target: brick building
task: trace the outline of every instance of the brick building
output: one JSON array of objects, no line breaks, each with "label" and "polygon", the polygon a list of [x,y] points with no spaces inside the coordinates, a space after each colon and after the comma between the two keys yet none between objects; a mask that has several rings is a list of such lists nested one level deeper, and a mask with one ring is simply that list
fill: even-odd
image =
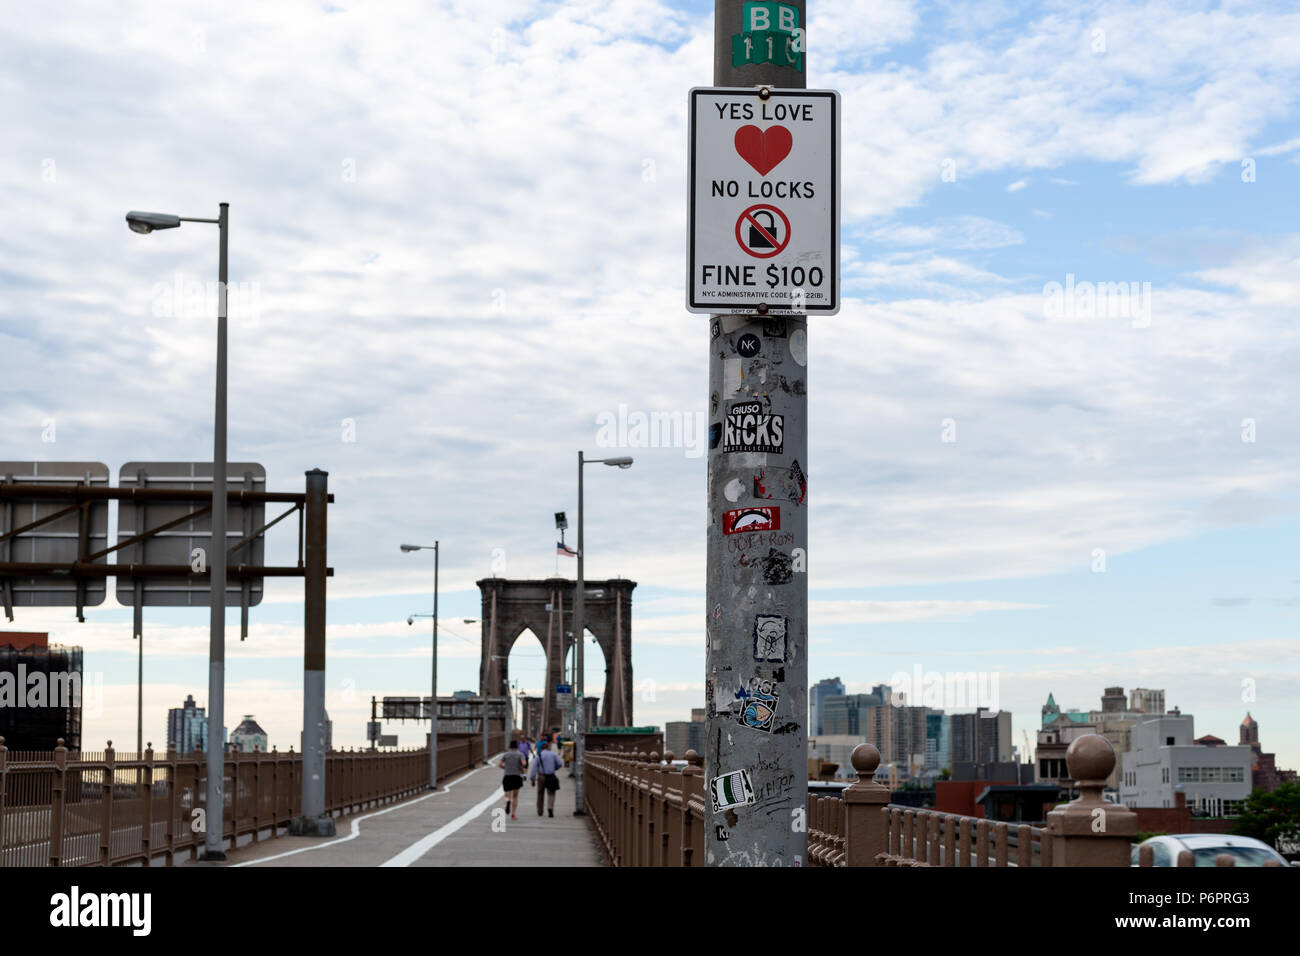
[{"label": "brick building", "polygon": [[1248,712],[1240,726],[1239,735],[1239,744],[1250,747],[1252,752],[1251,773],[1252,786],[1271,792],[1283,783],[1297,781],[1297,772],[1293,770],[1279,770],[1275,763],[1275,754],[1262,752],[1258,724]]}]

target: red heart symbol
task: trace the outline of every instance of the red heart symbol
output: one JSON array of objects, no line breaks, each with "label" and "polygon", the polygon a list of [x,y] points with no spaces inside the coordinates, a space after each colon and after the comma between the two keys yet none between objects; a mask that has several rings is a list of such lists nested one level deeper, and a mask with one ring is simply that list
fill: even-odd
[{"label": "red heart symbol", "polygon": [[735,132],[734,142],[737,153],[763,177],[784,160],[789,154],[792,148],[792,134],[785,126],[775,125],[764,131],[753,125],[745,125]]}]

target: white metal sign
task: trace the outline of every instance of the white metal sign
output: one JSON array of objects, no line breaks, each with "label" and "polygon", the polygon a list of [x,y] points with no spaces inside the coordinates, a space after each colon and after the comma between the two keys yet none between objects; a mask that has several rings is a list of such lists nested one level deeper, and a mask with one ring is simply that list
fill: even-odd
[{"label": "white metal sign", "polygon": [[688,312],[720,314],[833,314],[839,310],[839,95],[830,90],[769,90],[765,88],[697,88],[690,91],[689,251]]},{"label": "white metal sign", "polygon": [[[37,494],[21,499],[5,497],[0,501],[0,562],[51,564],[81,561],[108,548],[109,500],[88,500],[83,511],[65,500],[43,500]],[[0,576],[0,601],[8,612],[13,606],[97,606],[105,602],[106,581],[105,577],[77,578],[64,574],[17,576]],[[0,482],[34,485],[79,485],[101,488],[109,487],[108,465],[97,462],[0,462]],[[107,556],[101,554],[93,563],[107,564]]]},{"label": "white metal sign", "polygon": [[[196,569],[195,577],[134,578],[120,573],[116,580],[117,599],[124,606],[135,606],[137,582],[144,606],[210,606],[211,580],[198,572],[198,551],[202,552],[202,567],[210,560],[206,552],[212,547],[210,510],[138,542],[118,549],[117,564],[189,564]],[[143,487],[197,490],[211,494],[212,464],[205,462],[129,462],[121,466],[118,483],[121,488]],[[227,503],[227,563],[264,566],[265,534],[254,534],[265,525],[265,503],[258,502],[246,505]],[[203,507],[201,503],[121,500],[118,510],[118,539],[119,545],[146,530],[191,514]],[[258,463],[227,463],[227,488],[266,492],[266,468]],[[248,608],[262,603],[264,580],[259,577],[227,580],[227,603]],[[250,543],[234,552],[229,550],[247,537]]]}]

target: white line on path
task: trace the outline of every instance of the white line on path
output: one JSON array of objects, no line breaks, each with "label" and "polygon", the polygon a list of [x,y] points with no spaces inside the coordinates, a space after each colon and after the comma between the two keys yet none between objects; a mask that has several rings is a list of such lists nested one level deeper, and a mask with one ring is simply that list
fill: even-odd
[{"label": "white line on path", "polygon": [[[425,800],[443,793],[482,770],[492,768],[491,761],[487,765],[477,768],[447,784],[441,789],[424,795],[354,819],[351,823],[351,831],[349,835],[330,841],[283,852],[275,855],[230,865],[235,868],[257,865],[302,853],[334,846],[357,838],[360,834],[359,824],[363,821],[414,805]],[[500,799],[495,793],[492,799]],[[386,865],[397,865],[389,861]]]},{"label": "white line on path", "polygon": [[490,807],[501,802],[502,798],[499,792],[495,791],[485,799],[452,821],[444,825],[434,832],[427,835],[380,866],[387,867],[408,867],[449,836],[453,834],[477,817]]}]

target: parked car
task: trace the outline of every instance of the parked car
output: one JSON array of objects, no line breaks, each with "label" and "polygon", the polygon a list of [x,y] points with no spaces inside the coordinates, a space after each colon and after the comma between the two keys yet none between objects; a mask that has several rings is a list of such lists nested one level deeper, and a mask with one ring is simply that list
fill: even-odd
[{"label": "parked car", "polygon": [[1131,866],[1138,866],[1140,846],[1150,846],[1153,850],[1153,865],[1157,867],[1172,867],[1177,865],[1178,854],[1184,850],[1190,850],[1194,856],[1194,865],[1198,867],[1214,867],[1219,854],[1228,854],[1233,857],[1235,867],[1259,867],[1269,862],[1276,862],[1284,866],[1289,865],[1284,857],[1266,843],[1255,838],[1225,834],[1203,833],[1154,836],[1132,847]]}]

